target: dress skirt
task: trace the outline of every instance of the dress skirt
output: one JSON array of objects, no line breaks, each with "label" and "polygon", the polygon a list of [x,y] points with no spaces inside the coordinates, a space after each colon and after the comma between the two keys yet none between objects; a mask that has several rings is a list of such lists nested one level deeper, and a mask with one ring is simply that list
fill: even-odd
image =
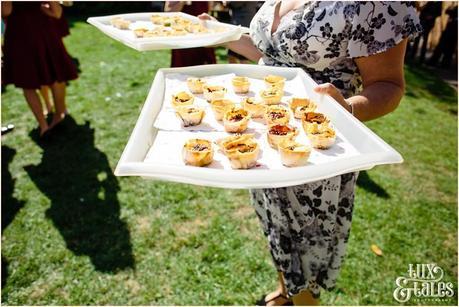
[{"label": "dress skirt", "polygon": [[50,85],[56,82],[64,82],[78,78],[76,67],[72,61],[62,41],[63,32],[58,20],[48,16],[43,13],[40,8],[41,2],[13,2],[13,10],[10,16],[6,17],[6,26],[4,44],[4,53],[2,75],[2,80],[3,84],[14,84],[16,87],[30,89],[37,89],[44,85]]},{"label": "dress skirt", "polygon": [[318,297],[320,293],[320,288],[329,290],[334,287],[345,253],[350,231],[354,198],[354,189],[358,173],[350,173],[307,184],[284,188],[262,189],[251,190],[252,202],[265,234],[268,239],[270,252],[277,270],[283,274],[289,297],[307,289],[310,290],[314,297]]}]

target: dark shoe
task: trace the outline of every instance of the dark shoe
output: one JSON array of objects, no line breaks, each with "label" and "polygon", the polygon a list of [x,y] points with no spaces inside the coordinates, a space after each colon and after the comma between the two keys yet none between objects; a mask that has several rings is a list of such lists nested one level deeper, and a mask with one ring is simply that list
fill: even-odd
[{"label": "dark shoe", "polygon": [[277,305],[275,306],[294,306],[293,302],[287,297],[281,293],[277,296],[268,301],[265,300],[267,294],[262,296],[262,298],[256,302],[255,306],[265,306],[270,302],[278,298],[283,298],[285,301],[285,303]]},{"label": "dark shoe", "polygon": [[13,124],[9,124],[9,125],[2,127],[1,128],[1,135],[4,135],[12,131],[13,129],[14,131],[15,126]]}]

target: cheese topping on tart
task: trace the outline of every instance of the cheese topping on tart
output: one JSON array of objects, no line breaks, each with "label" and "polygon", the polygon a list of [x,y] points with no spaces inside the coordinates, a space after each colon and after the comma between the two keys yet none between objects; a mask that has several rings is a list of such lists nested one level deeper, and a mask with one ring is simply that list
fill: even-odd
[{"label": "cheese topping on tart", "polygon": [[174,108],[176,108],[182,106],[189,105],[193,104],[194,98],[195,97],[186,92],[180,92],[172,96],[172,100],[171,103]]},{"label": "cheese topping on tart", "polygon": [[202,167],[210,164],[213,160],[213,151],[212,144],[210,141],[203,139],[189,139],[184,145],[182,151],[182,157],[185,163],[189,165]]},{"label": "cheese topping on tart", "polygon": [[209,102],[215,99],[223,99],[227,91],[225,87],[221,86],[211,85],[206,85],[203,85],[203,92],[206,99]]},{"label": "cheese topping on tart", "polygon": [[303,119],[305,121],[311,123],[316,123],[320,124],[322,123],[329,122],[329,120],[325,115],[321,113],[312,112],[308,112],[304,114]]},{"label": "cheese topping on tart", "polygon": [[266,110],[265,118],[268,124],[286,124],[288,123],[290,119],[290,115],[289,111],[285,107],[276,105],[272,105],[274,106],[269,106]]}]

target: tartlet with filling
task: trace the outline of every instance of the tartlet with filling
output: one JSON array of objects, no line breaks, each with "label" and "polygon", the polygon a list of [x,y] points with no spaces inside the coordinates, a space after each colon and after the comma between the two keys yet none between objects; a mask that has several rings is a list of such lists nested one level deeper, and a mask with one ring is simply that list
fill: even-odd
[{"label": "tartlet with filling", "polygon": [[284,77],[273,75],[267,75],[264,79],[265,84],[267,88],[269,88],[273,87],[282,91],[283,91],[284,86],[285,82],[286,79]]},{"label": "tartlet with filling", "polygon": [[129,28],[131,21],[125,19],[121,17],[114,17],[116,18],[112,18],[110,22],[111,22],[111,25],[119,29],[125,30]]},{"label": "tartlet with filling", "polygon": [[290,113],[288,109],[282,106],[278,105],[271,105],[273,106],[269,106],[266,108],[265,117],[266,122],[268,125],[277,124],[286,124],[289,122],[290,118]]},{"label": "tartlet with filling", "polygon": [[265,114],[266,110],[266,105],[262,102],[258,100],[253,97],[247,97],[242,99],[242,107],[246,110],[248,111],[249,115],[253,118],[263,118]]},{"label": "tartlet with filling", "polygon": [[308,139],[310,140],[311,144],[314,148],[321,149],[327,149],[332,146],[335,142],[336,138],[336,131],[327,124],[319,124],[315,123],[310,126],[309,131],[307,134]]},{"label": "tartlet with filling", "polygon": [[210,141],[203,139],[189,139],[184,145],[182,151],[182,157],[185,163],[185,164],[200,167],[208,165],[212,163],[214,154],[212,144]]},{"label": "tartlet with filling", "polygon": [[317,107],[315,103],[309,99],[305,98],[292,98],[290,102],[290,107],[293,113],[294,113],[294,117],[298,119],[302,119],[303,118],[303,114],[310,112],[314,112],[316,108]]},{"label": "tartlet with filling", "polygon": [[209,103],[213,100],[219,99],[223,99],[227,91],[225,87],[216,85],[209,85],[205,84],[204,86],[203,84],[203,93],[205,98]]},{"label": "tartlet with filling", "polygon": [[189,105],[192,105],[194,101],[194,96],[186,92],[183,91],[171,96],[172,97],[171,104],[174,109],[175,109],[178,107]]},{"label": "tartlet with filling", "polygon": [[233,169],[248,169],[253,167],[256,165],[260,150],[258,143],[253,139],[253,134],[242,134],[244,135],[231,136],[224,139],[218,142],[223,152],[228,158]]},{"label": "tartlet with filling", "polygon": [[223,121],[224,127],[226,132],[235,133],[240,133],[246,130],[250,119],[250,117],[247,111],[241,108],[233,107],[226,110],[223,117]]},{"label": "tartlet with filling", "polygon": [[268,105],[276,104],[280,104],[283,95],[283,91],[280,89],[274,87],[270,87],[260,92],[260,96],[264,103]]},{"label": "tartlet with filling", "polygon": [[176,108],[176,115],[182,120],[184,127],[195,126],[200,124],[205,114],[205,113],[204,109],[190,105],[185,105],[187,106],[181,106]]},{"label": "tartlet with filling", "polygon": [[219,121],[223,120],[223,117],[226,111],[231,108],[234,107],[234,103],[230,100],[226,99],[216,99],[211,102],[211,107],[214,114],[215,118]]},{"label": "tartlet with filling", "polygon": [[205,80],[200,78],[190,77],[188,78],[187,79],[187,85],[190,91],[194,94],[202,94],[203,92],[203,87],[205,84]]},{"label": "tartlet with filling", "polygon": [[268,142],[271,147],[277,150],[278,149],[278,145],[282,142],[291,141],[293,141],[296,136],[298,135],[298,131],[296,128],[289,125],[277,124],[270,126],[268,130],[267,137]]},{"label": "tartlet with filling", "polygon": [[310,130],[314,123],[315,124],[319,124],[319,125],[323,124],[327,125],[330,121],[324,114],[315,112],[306,112],[301,119],[303,128],[306,133],[309,133]]},{"label": "tartlet with filling", "polygon": [[133,30],[134,33],[137,38],[141,38],[144,37],[144,34],[149,31],[148,29],[144,28],[138,28]]},{"label": "tartlet with filling", "polygon": [[232,79],[232,83],[234,91],[234,92],[239,94],[248,93],[250,86],[249,78],[241,76],[237,76],[233,78]]},{"label": "tartlet with filling", "polygon": [[311,152],[311,148],[309,146],[298,143],[294,141],[288,140],[290,141],[285,141],[278,144],[278,149],[281,159],[283,165],[290,167],[302,166],[306,164],[309,158]]}]

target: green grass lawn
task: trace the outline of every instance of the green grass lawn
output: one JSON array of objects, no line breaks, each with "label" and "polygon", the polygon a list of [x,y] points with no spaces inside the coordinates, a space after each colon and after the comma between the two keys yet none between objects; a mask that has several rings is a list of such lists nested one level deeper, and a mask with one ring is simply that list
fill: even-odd
[{"label": "green grass lawn", "polygon": [[[2,305],[84,305],[88,304],[133,305],[167,305],[250,304],[275,286],[276,276],[264,238],[245,190],[227,190],[145,180],[138,178],[115,178],[113,171],[132,130],[157,69],[170,66],[170,51],[139,53],[106,37],[94,28],[82,22],[76,22],[66,42],[69,52],[80,60],[82,73],[68,88],[68,103],[72,119],[45,147],[36,142],[36,123],[20,91],[10,86],[2,96],[2,124],[15,123],[16,129],[2,139]],[[405,161],[402,165],[381,166],[360,175],[356,196],[354,217],[347,257],[335,290],[322,294],[322,304],[350,305],[359,304],[398,304],[392,297],[396,277],[406,275],[409,263],[437,263],[445,270],[444,280],[455,282],[455,296],[448,302],[410,301],[411,304],[457,304],[457,93],[426,69],[408,66],[406,70],[407,90],[400,107],[392,114],[367,124],[403,155]],[[376,244],[384,251],[381,258],[372,253],[370,244]]]}]

